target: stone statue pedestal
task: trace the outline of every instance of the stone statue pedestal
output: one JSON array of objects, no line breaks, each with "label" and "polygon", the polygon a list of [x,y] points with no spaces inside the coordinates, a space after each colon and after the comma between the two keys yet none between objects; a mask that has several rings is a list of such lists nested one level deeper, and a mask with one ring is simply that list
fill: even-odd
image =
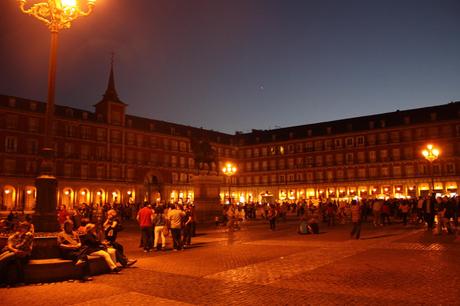
[{"label": "stone statue pedestal", "polygon": [[192,178],[192,182],[194,189],[195,218],[197,223],[207,223],[214,222],[216,216],[221,216],[222,210],[219,193],[220,193],[220,188],[223,182],[223,178],[221,176],[213,175],[208,175],[200,174]]}]

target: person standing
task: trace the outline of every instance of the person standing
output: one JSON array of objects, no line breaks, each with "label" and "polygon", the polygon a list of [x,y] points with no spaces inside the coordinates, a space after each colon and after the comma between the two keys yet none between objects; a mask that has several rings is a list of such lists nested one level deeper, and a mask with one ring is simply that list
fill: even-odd
[{"label": "person standing", "polygon": [[183,219],[183,239],[182,244],[184,248],[187,246],[191,245],[192,231],[192,220],[193,222],[191,208],[188,206],[185,210],[185,215]]},{"label": "person standing", "polygon": [[432,232],[434,224],[435,208],[435,196],[433,195],[432,197],[426,196],[424,201],[423,204],[424,220],[426,221],[427,225],[427,230]]},{"label": "person standing", "polygon": [[170,224],[170,228],[173,240],[173,248],[175,251],[180,250],[182,250],[181,234],[182,224],[182,220],[185,216],[185,214],[180,208],[178,204],[175,204],[175,205],[174,209],[170,210],[168,214],[168,219]]},{"label": "person standing", "polygon": [[61,205],[60,209],[59,209],[57,214],[58,216],[58,221],[61,228],[63,227],[65,221],[69,219],[71,217],[68,211],[67,210],[65,205]]},{"label": "person standing", "polygon": [[158,207],[155,215],[154,222],[154,243],[153,247],[156,252],[157,250],[158,252],[160,236],[161,238],[161,250],[165,251],[166,245],[166,240],[163,229],[167,226],[167,221],[162,207]]},{"label": "person standing", "polygon": [[354,238],[359,239],[360,237],[362,214],[361,208],[357,201],[356,200],[352,200],[351,205],[351,219],[352,217],[353,228],[350,234],[351,238]]},{"label": "person standing", "polygon": [[381,225],[381,213],[383,201],[378,199],[379,200],[375,200],[372,207],[373,213],[373,222],[374,226],[378,226]]},{"label": "person standing", "polygon": [[385,202],[384,200],[381,210],[381,224],[384,225],[389,225],[391,224],[390,219],[390,212],[391,212],[390,208],[390,204],[388,200],[386,200]]},{"label": "person standing", "polygon": [[410,210],[410,207],[407,201],[405,199],[400,206],[401,215],[404,227],[405,226],[407,226],[407,220],[408,214]]},{"label": "person standing", "polygon": [[269,208],[267,217],[269,221],[270,229],[274,231],[276,228],[276,220],[278,213],[277,209],[273,206],[273,205]]},{"label": "person standing", "polygon": [[143,208],[138,212],[137,219],[139,223],[141,231],[141,237],[142,245],[144,249],[144,252],[150,252],[152,248],[153,243],[152,239],[153,221],[153,216],[154,218],[153,212],[148,203],[149,202],[145,202]]},{"label": "person standing", "polygon": [[235,209],[233,205],[231,204],[229,204],[227,208],[226,215],[228,221],[227,223],[228,231],[231,232],[234,230],[235,224]]}]

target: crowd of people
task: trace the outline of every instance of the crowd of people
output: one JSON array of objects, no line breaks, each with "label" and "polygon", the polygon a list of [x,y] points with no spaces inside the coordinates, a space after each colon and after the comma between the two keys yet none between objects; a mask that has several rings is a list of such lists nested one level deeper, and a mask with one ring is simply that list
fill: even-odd
[{"label": "crowd of people", "polygon": [[[82,214],[77,210],[72,213],[68,213],[64,206],[58,210],[58,221],[62,230],[57,234],[57,243],[62,259],[71,260],[80,272],[80,278],[81,282],[91,281],[88,256],[101,257],[106,263],[111,273],[119,273],[122,269],[133,265],[138,261],[128,259],[124,252],[124,248],[117,240],[117,234],[122,228],[121,221],[116,210],[109,209],[99,216]],[[24,267],[28,262],[33,251],[34,227],[30,221],[31,216],[12,212],[1,222],[3,232],[10,233],[6,244],[0,254],[0,284],[13,285],[13,282],[21,285],[24,281]],[[8,272],[12,265],[16,272],[16,279],[12,278]]]},{"label": "crowd of people", "polygon": [[436,234],[452,234],[456,233],[460,216],[460,205],[458,196],[425,195],[418,198],[404,199],[393,198],[379,199],[370,199],[336,200],[332,199],[312,200],[305,200],[294,202],[257,203],[237,204],[223,205],[222,215],[215,218],[216,225],[227,225],[229,232],[240,228],[240,222],[247,220],[260,218],[268,221],[270,229],[275,231],[277,220],[285,221],[287,213],[295,214],[299,219],[298,234],[318,234],[320,224],[330,227],[335,225],[353,223],[353,229],[350,236],[359,240],[362,222],[371,222],[376,227],[389,225],[393,222],[400,222],[405,226],[410,225],[426,225],[427,230],[432,231]]},{"label": "crowd of people", "polygon": [[[112,273],[119,273],[121,269],[135,264],[137,260],[131,260],[126,256],[124,248],[117,240],[117,235],[123,228],[122,221],[135,217],[140,227],[140,247],[146,252],[166,250],[166,237],[171,236],[174,251],[179,251],[189,247],[196,228],[194,205],[166,204],[151,205],[147,201],[140,207],[135,209],[121,205],[110,205],[94,206],[85,204],[69,212],[64,205],[58,209],[58,220],[61,230],[56,239],[63,259],[71,260],[79,270],[81,281],[91,281],[88,256],[95,256],[103,258]],[[288,213],[299,218],[299,224],[297,230],[298,234],[320,234],[320,225],[331,227],[337,224],[352,224],[351,238],[360,239],[362,223],[370,223],[377,227],[389,225],[394,222],[400,222],[405,226],[412,225],[421,226],[425,225],[427,230],[439,235],[443,234],[456,235],[460,218],[460,197],[436,196],[434,194],[412,199],[354,199],[350,201],[340,201],[329,199],[322,201],[304,200],[296,202],[255,203],[222,205],[222,215],[216,217],[216,226],[222,224],[228,227],[228,231],[240,229],[240,221],[259,219],[267,220],[270,230],[275,231],[278,220],[285,221]],[[7,282],[7,272],[11,265],[15,266],[18,283],[24,282],[24,266],[28,262],[33,248],[34,228],[29,215],[11,212],[0,221],[0,231],[10,233],[7,244],[0,252],[0,283]]]},{"label": "crowd of people", "polygon": [[190,246],[192,237],[195,235],[195,226],[194,207],[191,205],[181,205],[177,204],[163,205],[161,204],[153,206],[146,201],[139,211],[136,218],[138,220],[141,232],[140,246],[147,253],[153,250],[157,251],[166,250],[166,237],[171,233],[173,244],[173,251],[179,251]]}]

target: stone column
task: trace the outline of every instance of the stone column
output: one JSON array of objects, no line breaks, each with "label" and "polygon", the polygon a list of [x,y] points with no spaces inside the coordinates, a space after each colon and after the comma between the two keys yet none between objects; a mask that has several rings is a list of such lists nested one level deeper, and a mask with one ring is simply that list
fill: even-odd
[{"label": "stone column", "polygon": [[37,194],[35,212],[33,219],[36,231],[45,232],[54,232],[59,230],[59,224],[57,218],[57,197],[58,183],[56,178],[53,174],[54,170],[53,156],[54,150],[45,148],[42,153],[43,155],[43,160],[41,166],[41,175],[36,178],[35,183]]}]

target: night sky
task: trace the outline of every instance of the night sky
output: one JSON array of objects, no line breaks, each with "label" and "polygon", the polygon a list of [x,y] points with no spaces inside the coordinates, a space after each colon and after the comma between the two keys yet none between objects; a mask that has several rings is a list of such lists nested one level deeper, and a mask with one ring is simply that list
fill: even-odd
[{"label": "night sky", "polygon": [[[222,0],[97,0],[95,11],[91,16],[77,20],[71,29],[60,32],[60,43],[58,57],[57,103],[93,111],[92,105],[99,101],[107,85],[111,51],[115,52],[115,79],[120,98],[128,104],[128,113],[135,115],[227,132],[283,127],[439,104],[460,100],[460,0]],[[18,11],[15,0],[0,0],[0,93],[44,101],[46,97],[49,42],[49,30],[37,20]]]}]

